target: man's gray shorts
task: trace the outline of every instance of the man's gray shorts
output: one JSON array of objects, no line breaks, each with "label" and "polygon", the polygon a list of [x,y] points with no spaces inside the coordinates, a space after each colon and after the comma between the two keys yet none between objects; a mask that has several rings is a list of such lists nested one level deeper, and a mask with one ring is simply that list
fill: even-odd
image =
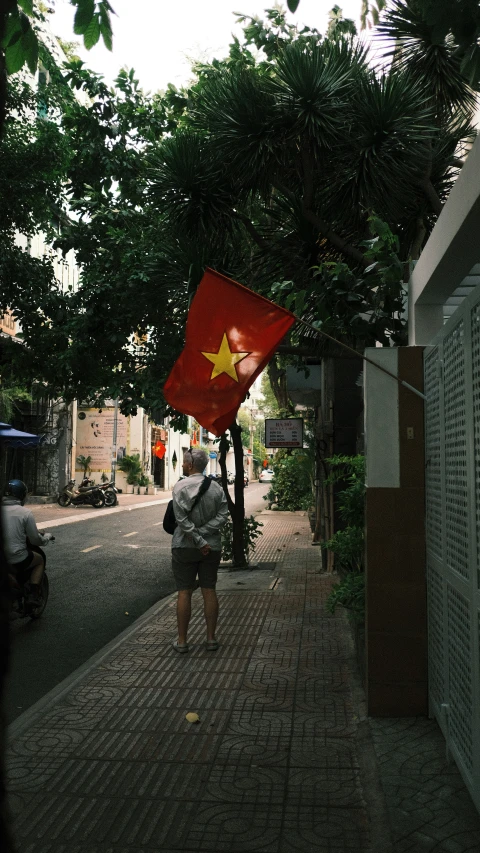
[{"label": "man's gray shorts", "polygon": [[207,556],[203,556],[198,548],[192,547],[186,547],[184,548],[172,548],[172,568],[177,590],[193,589],[195,586],[197,574],[201,588],[215,589],[217,578],[217,573],[221,556],[221,551],[210,551]]}]

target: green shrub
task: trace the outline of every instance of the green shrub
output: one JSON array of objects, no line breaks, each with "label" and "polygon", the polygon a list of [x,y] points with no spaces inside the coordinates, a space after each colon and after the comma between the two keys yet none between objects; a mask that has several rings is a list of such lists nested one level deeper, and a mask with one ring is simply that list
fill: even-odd
[{"label": "green shrub", "polygon": [[326,483],[346,482],[346,487],[337,493],[336,500],[339,513],[346,526],[343,530],[337,531],[331,539],[322,544],[323,548],[331,551],[335,554],[337,567],[346,571],[345,577],[334,586],[326,602],[326,609],[333,614],[336,606],[341,605],[347,609],[352,619],[359,622],[364,620],[365,605],[364,551],[365,547],[364,524],[365,498],[365,463],[363,455],[352,456],[336,456],[326,460],[330,467],[330,474]]},{"label": "green shrub", "polygon": [[310,453],[305,449],[298,449],[289,454],[283,451],[278,452],[273,459],[272,466],[274,473],[274,479],[268,492],[264,498],[269,504],[276,503],[279,510],[286,511],[308,510],[312,506],[313,500],[313,494],[312,490],[314,465]]},{"label": "green shrub", "polygon": [[364,621],[365,613],[365,576],[363,572],[357,571],[349,571],[339,584],[335,584],[327,599],[325,606],[330,613],[334,614],[337,606],[343,606],[349,611],[349,615],[352,620],[358,622]]},{"label": "green shrub", "polygon": [[132,485],[137,485],[142,474],[142,467],[139,454],[134,454],[132,455],[126,455],[118,461],[117,466],[118,470],[119,470],[126,474],[127,484]]},{"label": "green shrub", "polygon": [[343,456],[337,455],[326,460],[330,468],[330,473],[325,482],[326,485],[342,481],[347,484],[346,488],[338,492],[336,499],[340,516],[347,525],[364,527],[365,491],[365,461],[363,455],[351,456]]},{"label": "green shrub", "polygon": [[331,539],[322,544],[322,547],[333,552],[336,557],[337,567],[350,571],[362,571],[364,563],[364,532],[363,528],[352,526],[348,526],[344,529],[336,532]]},{"label": "green shrub", "polygon": [[[262,534],[261,527],[263,527],[263,523],[256,520],[254,516],[244,517],[244,537],[245,555],[248,560],[250,556],[255,551],[256,545],[256,541]],[[221,532],[222,542],[222,559],[226,561],[233,559],[233,550],[232,546],[233,540],[233,525],[230,517],[223,527]]]}]

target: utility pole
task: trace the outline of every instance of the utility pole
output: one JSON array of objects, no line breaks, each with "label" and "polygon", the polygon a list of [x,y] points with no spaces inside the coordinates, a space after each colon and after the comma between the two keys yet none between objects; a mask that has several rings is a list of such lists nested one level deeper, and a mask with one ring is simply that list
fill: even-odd
[{"label": "utility pole", "polygon": [[117,438],[118,416],[118,396],[114,401],[114,417],[113,424],[112,447],[111,472],[111,481],[115,484],[116,473],[117,457]]}]

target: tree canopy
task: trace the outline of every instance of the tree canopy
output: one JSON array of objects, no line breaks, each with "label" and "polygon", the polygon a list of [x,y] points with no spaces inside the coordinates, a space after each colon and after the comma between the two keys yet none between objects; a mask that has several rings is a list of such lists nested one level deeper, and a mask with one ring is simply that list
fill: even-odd
[{"label": "tree canopy", "polygon": [[[21,321],[27,347],[3,347],[4,360],[23,376],[35,377],[51,395],[90,400],[119,396],[124,413],[142,405],[157,413],[164,406],[161,389],[181,346],[188,304],[207,265],[288,306],[309,322],[357,347],[390,340],[401,343],[405,325],[402,312],[407,264],[419,254],[462,163],[462,153],[472,136],[470,123],[476,96],[463,71],[448,33],[439,47],[424,35],[406,61],[401,49],[387,68],[375,66],[351,26],[334,7],[328,36],[307,27],[298,32],[278,8],[266,10],[264,21],[243,16],[244,42],[234,39],[228,58],[194,66],[195,81],[185,90],[169,86],[163,94],[145,95],[132,72],[121,71],[112,89],[75,59],[61,71],[52,65],[52,88],[26,97],[11,78],[11,108],[1,151],[20,186],[5,208],[2,295]],[[59,211],[60,233],[50,235],[62,252],[73,248],[83,271],[80,289],[59,293],[48,259],[35,259],[15,248],[14,229],[29,234],[37,227],[48,229],[51,209]],[[394,35],[395,14],[413,15],[414,0],[395,0],[381,18],[380,33]],[[43,109],[19,135],[14,127],[21,98],[43,100]],[[304,332],[292,332],[292,347],[301,346]],[[22,147],[36,154],[30,162]]]}]

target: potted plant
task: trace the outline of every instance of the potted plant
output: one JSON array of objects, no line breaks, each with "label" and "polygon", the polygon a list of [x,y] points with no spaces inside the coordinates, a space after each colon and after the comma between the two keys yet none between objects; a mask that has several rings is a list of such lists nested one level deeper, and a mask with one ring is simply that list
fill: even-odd
[{"label": "potted plant", "polygon": [[146,492],[146,488],[149,484],[149,480],[147,476],[143,473],[142,473],[138,481],[139,489],[139,494],[143,496]]},{"label": "potted plant", "polygon": [[132,455],[125,455],[118,463],[118,469],[126,474],[127,486],[127,494],[133,494],[141,476],[142,476],[142,466],[141,466],[139,454],[134,454]]},{"label": "potted plant", "polygon": [[80,466],[83,472],[83,478],[86,478],[90,470],[90,464],[92,460],[90,455],[86,457],[83,455],[79,455],[76,459],[76,463]]}]

